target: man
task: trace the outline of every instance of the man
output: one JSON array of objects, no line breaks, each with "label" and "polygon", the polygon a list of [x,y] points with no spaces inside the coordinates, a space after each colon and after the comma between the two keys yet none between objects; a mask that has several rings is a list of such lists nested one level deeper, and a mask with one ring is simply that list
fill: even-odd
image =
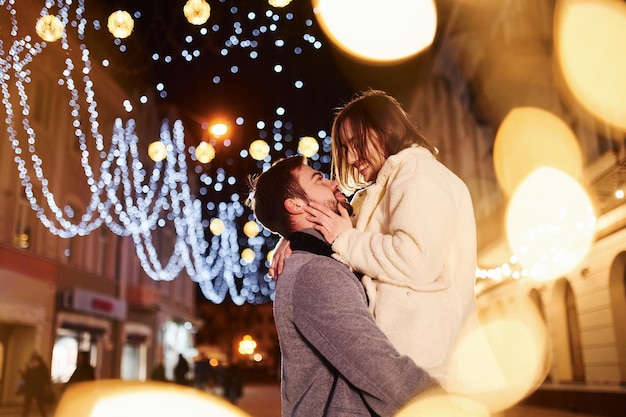
[{"label": "man", "polygon": [[409,358],[398,353],[376,325],[367,305],[365,293],[361,284],[349,268],[331,257],[332,250],[319,233],[313,229],[305,209],[309,202],[314,201],[337,210],[337,204],[347,204],[336,182],[325,179],[322,173],[309,167],[303,157],[297,156],[281,160],[251,182],[253,196],[249,202],[257,218],[264,226],[290,240],[293,253],[285,262],[284,270],[276,286],[274,312],[282,358],[281,384],[282,412],[283,417],[338,416],[391,416],[418,394],[437,386],[436,382]]}]

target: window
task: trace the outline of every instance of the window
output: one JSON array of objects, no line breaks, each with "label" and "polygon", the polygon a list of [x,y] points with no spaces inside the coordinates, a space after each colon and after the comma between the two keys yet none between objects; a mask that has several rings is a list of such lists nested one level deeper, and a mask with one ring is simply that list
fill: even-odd
[{"label": "window", "polygon": [[31,247],[33,240],[32,232],[33,220],[33,212],[29,204],[24,195],[21,196],[23,197],[18,200],[18,204],[16,212],[15,225],[15,231],[13,241],[14,246],[23,249],[28,249]]}]

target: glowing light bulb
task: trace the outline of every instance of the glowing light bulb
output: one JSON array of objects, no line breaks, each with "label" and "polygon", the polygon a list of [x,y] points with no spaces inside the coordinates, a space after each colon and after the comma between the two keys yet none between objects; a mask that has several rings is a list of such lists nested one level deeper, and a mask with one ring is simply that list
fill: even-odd
[{"label": "glowing light bulb", "polygon": [[265,157],[269,155],[270,147],[263,139],[259,139],[252,142],[249,147],[249,151],[251,156],[256,160],[262,161]]},{"label": "glowing light bulb", "polygon": [[242,252],[241,254],[241,258],[247,263],[252,263],[254,260],[256,256],[253,250],[249,248],[245,248]]},{"label": "glowing light bulb", "polygon": [[212,125],[210,129],[211,134],[216,138],[219,138],[226,134],[228,130],[228,126],[226,124],[222,123],[218,123],[213,125]]},{"label": "glowing light bulb", "polygon": [[244,233],[246,236],[251,238],[257,236],[259,232],[259,228],[258,224],[254,221],[247,221],[243,228]]},{"label": "glowing light bulb", "polygon": [[188,0],[183,8],[183,12],[187,20],[191,23],[195,25],[201,25],[205,23],[210,17],[211,9],[210,5],[204,0]]},{"label": "glowing light bulb", "polygon": [[61,21],[55,16],[50,15],[46,15],[37,20],[36,27],[35,25],[36,32],[43,40],[49,42],[53,42],[61,38],[64,30],[64,27]]},{"label": "glowing light bulb", "polygon": [[162,161],[166,158],[167,154],[167,150],[166,145],[159,141],[154,141],[149,145],[148,150],[148,154],[151,159],[156,162]]},{"label": "glowing light bulb", "polygon": [[291,3],[291,0],[268,0],[268,3],[273,7],[281,8],[286,6]]},{"label": "glowing light bulb", "polygon": [[220,235],[224,230],[224,224],[222,220],[218,218],[214,218],[210,223],[209,229],[215,236]]},{"label": "glowing light bulb", "polygon": [[309,158],[316,154],[319,150],[319,144],[315,138],[309,136],[305,136],[300,139],[298,146],[298,151],[303,155]]},{"label": "glowing light bulb", "polygon": [[207,163],[211,162],[214,158],[216,154],[214,147],[208,143],[203,141],[196,147],[195,154],[199,162],[203,163]]},{"label": "glowing light bulb", "polygon": [[127,37],[131,34],[134,27],[134,21],[129,13],[125,11],[119,10],[114,12],[109,16],[108,21],[107,27],[111,34],[118,39],[122,39]]}]

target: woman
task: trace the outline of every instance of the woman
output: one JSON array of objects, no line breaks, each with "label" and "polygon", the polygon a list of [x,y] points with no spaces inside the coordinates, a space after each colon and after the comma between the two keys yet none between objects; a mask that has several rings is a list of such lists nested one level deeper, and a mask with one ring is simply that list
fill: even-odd
[{"label": "woman", "polygon": [[[437,150],[422,134],[396,100],[382,91],[370,90],[358,95],[337,112],[332,129],[332,147],[333,171],[344,193],[353,194],[354,224],[344,207],[338,207],[338,214],[313,202],[307,210],[316,226],[340,258],[362,274],[371,309],[378,324],[399,352],[407,355],[445,386],[447,382],[447,366],[467,317],[475,318],[476,310],[474,289],[476,266],[476,240],[475,221],[470,194],[464,182],[436,159]],[[280,258],[272,264],[279,268]]]}]

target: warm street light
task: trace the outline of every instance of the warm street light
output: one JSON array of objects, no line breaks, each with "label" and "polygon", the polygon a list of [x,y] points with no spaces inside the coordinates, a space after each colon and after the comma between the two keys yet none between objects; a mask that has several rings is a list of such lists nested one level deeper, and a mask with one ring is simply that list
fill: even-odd
[{"label": "warm street light", "polygon": [[257,345],[256,341],[249,335],[244,335],[242,339],[239,343],[238,350],[239,353],[243,355],[252,355],[256,349]]},{"label": "warm street light", "polygon": [[209,129],[210,133],[212,134],[215,139],[219,138],[223,136],[227,133],[228,129],[227,125],[223,123],[217,123],[212,125]]}]

